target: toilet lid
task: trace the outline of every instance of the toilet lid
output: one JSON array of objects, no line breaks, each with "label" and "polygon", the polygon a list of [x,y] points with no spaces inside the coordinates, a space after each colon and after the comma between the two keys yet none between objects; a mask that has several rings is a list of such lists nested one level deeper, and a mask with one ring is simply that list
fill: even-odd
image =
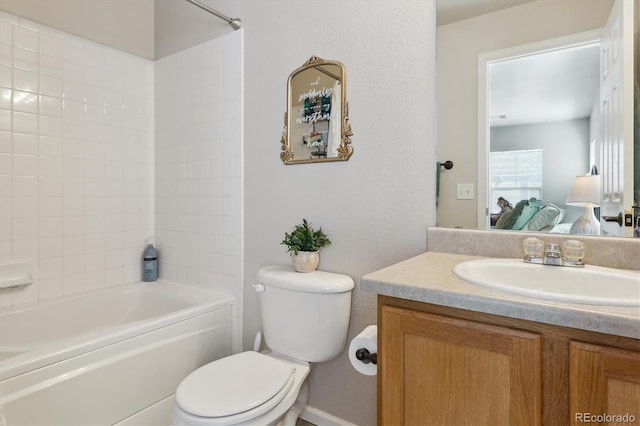
[{"label": "toilet lid", "polygon": [[177,404],[185,411],[193,415],[204,417],[222,417],[229,416],[257,408],[278,394],[280,400],[270,402],[269,406],[273,406],[283,398],[287,392],[281,392],[285,386],[291,386],[291,378],[295,368],[287,363],[253,351],[248,351],[220,359],[199,368],[186,377],[178,387],[175,395]]}]

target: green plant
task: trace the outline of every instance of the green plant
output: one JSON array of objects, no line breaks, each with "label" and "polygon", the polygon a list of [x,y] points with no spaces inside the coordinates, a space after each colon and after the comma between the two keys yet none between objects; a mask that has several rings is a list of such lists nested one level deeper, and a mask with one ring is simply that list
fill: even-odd
[{"label": "green plant", "polygon": [[317,251],[321,248],[330,245],[331,242],[321,228],[314,230],[306,219],[303,219],[302,223],[295,226],[292,232],[290,233],[285,232],[285,237],[281,244],[287,246],[289,252],[292,252],[297,255],[299,251]]}]

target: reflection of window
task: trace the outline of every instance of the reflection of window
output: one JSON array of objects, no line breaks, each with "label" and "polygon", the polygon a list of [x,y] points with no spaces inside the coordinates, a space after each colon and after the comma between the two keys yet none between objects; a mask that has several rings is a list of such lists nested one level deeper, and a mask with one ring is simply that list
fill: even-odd
[{"label": "reflection of window", "polygon": [[497,213],[500,209],[496,204],[499,197],[503,197],[514,206],[518,201],[534,197],[542,200],[543,154],[542,149],[490,152],[489,176],[491,184],[490,191],[492,213]]}]

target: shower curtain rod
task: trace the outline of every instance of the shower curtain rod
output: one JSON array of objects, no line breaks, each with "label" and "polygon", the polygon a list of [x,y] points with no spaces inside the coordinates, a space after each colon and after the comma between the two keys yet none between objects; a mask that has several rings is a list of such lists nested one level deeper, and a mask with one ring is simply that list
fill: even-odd
[{"label": "shower curtain rod", "polygon": [[204,10],[225,21],[235,30],[238,30],[241,26],[241,20],[238,18],[230,18],[223,14],[219,12],[196,0],[184,0]]}]

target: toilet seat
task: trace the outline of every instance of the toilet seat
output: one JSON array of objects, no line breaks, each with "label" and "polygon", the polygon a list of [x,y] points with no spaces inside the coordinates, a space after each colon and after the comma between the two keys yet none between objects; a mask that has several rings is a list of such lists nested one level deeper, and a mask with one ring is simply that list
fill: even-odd
[{"label": "toilet seat", "polygon": [[296,368],[289,363],[257,352],[248,351],[220,359],[195,370],[179,385],[175,395],[177,405],[184,413],[209,425],[241,423],[255,418],[270,410],[282,401],[293,385]]}]

